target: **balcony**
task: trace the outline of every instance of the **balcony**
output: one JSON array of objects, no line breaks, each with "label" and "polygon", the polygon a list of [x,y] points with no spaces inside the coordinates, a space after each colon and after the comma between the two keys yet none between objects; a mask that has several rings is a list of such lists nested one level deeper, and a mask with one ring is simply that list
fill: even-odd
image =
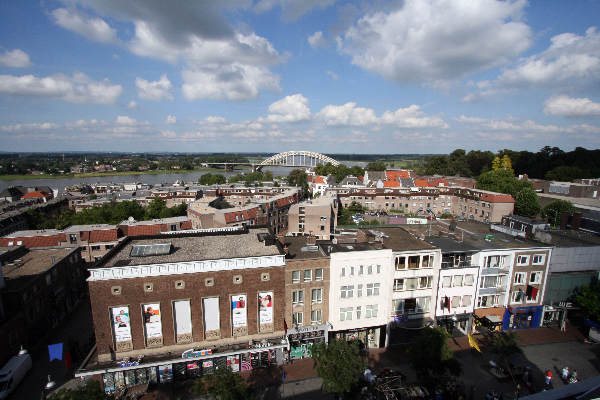
[{"label": "balcony", "polygon": [[493,287],[491,288],[480,288],[478,292],[478,295],[487,295],[502,294],[506,292],[506,288],[504,287]]},{"label": "balcony", "polygon": [[509,272],[509,267],[494,267],[490,268],[483,268],[481,274],[484,275],[499,275],[508,274]]},{"label": "balcony", "polygon": [[463,268],[477,268],[478,266],[465,261],[462,261],[457,264],[451,261],[445,262],[444,261],[440,264],[442,269]]}]

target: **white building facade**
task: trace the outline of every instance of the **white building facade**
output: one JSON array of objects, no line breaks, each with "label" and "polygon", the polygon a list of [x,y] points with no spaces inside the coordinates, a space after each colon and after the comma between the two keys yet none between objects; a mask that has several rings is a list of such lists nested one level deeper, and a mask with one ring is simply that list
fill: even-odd
[{"label": "white building facade", "polygon": [[390,313],[392,288],[392,281],[393,257],[391,249],[381,249],[346,251],[350,248],[343,251],[332,251],[330,261],[329,321],[332,336],[349,340],[359,339],[369,348],[385,346],[385,332]]}]

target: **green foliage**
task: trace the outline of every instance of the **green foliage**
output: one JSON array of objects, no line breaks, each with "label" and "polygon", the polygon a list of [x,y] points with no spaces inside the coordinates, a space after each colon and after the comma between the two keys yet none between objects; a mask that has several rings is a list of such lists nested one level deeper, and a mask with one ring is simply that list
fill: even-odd
[{"label": "green foliage", "polygon": [[460,375],[461,371],[461,365],[453,358],[453,354],[447,343],[449,336],[447,332],[442,328],[438,327],[432,328],[427,326],[412,340],[407,350],[409,360],[415,370],[420,381],[431,389],[436,389],[441,388],[452,379]]},{"label": "green foliage", "polygon": [[347,208],[347,210],[353,213],[361,213],[365,210],[364,209],[361,204],[355,201],[353,201]]},{"label": "green foliage", "polygon": [[600,322],[600,284],[597,282],[589,286],[582,286],[578,291],[574,298],[575,304],[583,309],[587,316],[593,321]]},{"label": "green foliage", "polygon": [[243,182],[247,185],[257,182],[271,181],[273,180],[273,176],[271,171],[262,172],[253,172],[245,174],[240,174],[234,175],[229,178],[229,183]]},{"label": "green foliage", "polygon": [[353,175],[358,177],[364,174],[364,170],[359,166],[347,167],[346,165],[342,164],[335,166],[330,163],[324,164],[318,164],[315,168],[315,174],[324,176],[333,175],[337,182],[341,182],[346,176]]},{"label": "green foliage", "polygon": [[75,389],[62,389],[52,394],[51,399],[58,400],[109,400],[114,399],[114,397],[106,394],[105,393],[98,382],[94,380],[88,380],[84,385]]},{"label": "green foliage", "polygon": [[520,215],[532,217],[537,215],[541,210],[541,208],[538,197],[536,193],[533,189],[529,188],[524,188],[518,192],[515,198],[515,205],[514,210],[517,215]]},{"label": "green foliage", "polygon": [[440,219],[451,219],[455,217],[452,214],[448,213],[444,213],[439,216]]},{"label": "green foliage", "polygon": [[490,345],[491,351],[504,358],[512,354],[517,353],[521,351],[517,344],[515,332],[509,331],[505,331],[501,332],[494,332],[492,338]]},{"label": "green foliage", "polygon": [[542,210],[542,214],[552,225],[556,226],[560,224],[561,216],[564,213],[571,213],[575,212],[575,208],[571,202],[564,200],[554,200],[546,205]]},{"label": "green foliage", "polygon": [[208,174],[203,174],[199,179],[198,183],[202,185],[208,185],[225,184],[226,182],[226,178],[224,175],[220,174],[216,174],[206,173]]},{"label": "green foliage", "polygon": [[361,375],[364,371],[366,364],[360,353],[360,341],[348,341],[341,339],[332,339],[327,345],[323,342],[317,343],[313,345],[312,352],[313,359],[315,363],[318,375],[323,379],[323,391],[330,393],[335,393],[340,394],[349,392],[352,388],[359,380]]},{"label": "green foliage", "polygon": [[481,152],[477,153],[471,152],[467,155],[464,149],[458,149],[449,154],[448,156],[442,155],[431,157],[427,163],[425,169],[425,174],[430,175],[439,174],[444,175],[448,175],[471,176],[473,173],[470,165],[470,161],[474,163],[475,167],[479,170],[481,170],[479,158],[483,156]]},{"label": "green foliage", "polygon": [[373,162],[369,162],[366,167],[365,170],[370,171],[382,171],[386,170],[386,163],[381,161],[375,161]]},{"label": "green foliage", "polygon": [[545,178],[548,180],[568,182],[581,178],[589,177],[589,171],[576,166],[559,166],[549,171],[545,174]]},{"label": "green foliage", "polygon": [[208,399],[221,400],[242,400],[255,398],[252,391],[246,382],[238,373],[234,373],[229,367],[217,369],[214,374],[204,376],[196,380],[194,384],[194,392],[198,395]]},{"label": "green foliage", "polygon": [[298,186],[302,188],[305,193],[308,193],[308,179],[307,175],[305,171],[301,169],[294,169],[289,173],[287,177],[287,181],[290,186]]}]

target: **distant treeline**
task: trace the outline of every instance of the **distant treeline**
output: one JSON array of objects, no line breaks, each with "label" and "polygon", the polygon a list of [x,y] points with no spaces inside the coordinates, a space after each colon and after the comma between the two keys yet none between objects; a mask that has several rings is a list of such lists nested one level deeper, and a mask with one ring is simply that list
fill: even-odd
[{"label": "distant treeline", "polygon": [[536,153],[525,151],[516,151],[505,149],[496,154],[489,151],[466,151],[460,148],[447,155],[432,156],[427,162],[424,172],[429,175],[437,174],[444,175],[458,175],[468,177],[475,177],[484,172],[491,170],[493,159],[498,156],[501,160],[506,154],[510,158],[515,175],[527,174],[531,178],[535,178],[562,181],[571,181],[575,179],[600,177],[600,150],[588,150],[579,146],[572,151],[566,152],[557,147],[546,146]]}]

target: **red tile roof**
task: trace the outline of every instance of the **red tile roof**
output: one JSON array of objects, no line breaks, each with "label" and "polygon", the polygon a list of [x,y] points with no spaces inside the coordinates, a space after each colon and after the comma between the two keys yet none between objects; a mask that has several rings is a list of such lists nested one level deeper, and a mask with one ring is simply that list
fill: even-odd
[{"label": "red tile roof", "polygon": [[318,176],[318,175],[314,177],[314,181],[312,181],[316,184],[326,184],[325,180],[323,176]]},{"label": "red tile roof", "polygon": [[24,237],[4,238],[0,238],[0,246],[8,246],[9,242],[16,246],[18,242],[22,242],[22,246],[23,245],[27,248],[44,247],[55,246],[59,246],[61,241],[66,241],[66,238],[64,234],[57,234],[59,235],[45,236],[32,236]]},{"label": "red tile roof", "polygon": [[414,182],[415,186],[418,187],[429,187],[434,186],[427,181],[429,180],[423,179],[415,179]]},{"label": "red tile roof", "polygon": [[89,232],[89,243],[114,241],[118,239],[118,231],[115,227],[115,229],[105,230],[97,230]]},{"label": "red tile roof", "polygon": [[386,170],[385,172],[387,181],[388,180],[397,180],[400,178],[410,178],[410,174],[408,171],[404,170]]},{"label": "red tile roof", "polygon": [[[244,210],[240,211],[228,212],[224,214],[226,223],[238,222],[247,221],[252,219],[256,219],[258,214],[258,208],[251,208],[253,209]],[[239,218],[236,220],[236,216]]]},{"label": "red tile roof", "polygon": [[384,187],[400,187],[400,182],[396,180],[389,180],[382,182],[384,183]]},{"label": "red tile roof", "polygon": [[22,199],[35,198],[47,198],[51,197],[50,195],[41,191],[33,191],[35,192],[30,192],[25,194],[22,198]]},{"label": "red tile roof", "polygon": [[481,197],[481,201],[486,201],[492,203],[514,203],[514,198],[509,194],[499,194],[483,193]]}]

